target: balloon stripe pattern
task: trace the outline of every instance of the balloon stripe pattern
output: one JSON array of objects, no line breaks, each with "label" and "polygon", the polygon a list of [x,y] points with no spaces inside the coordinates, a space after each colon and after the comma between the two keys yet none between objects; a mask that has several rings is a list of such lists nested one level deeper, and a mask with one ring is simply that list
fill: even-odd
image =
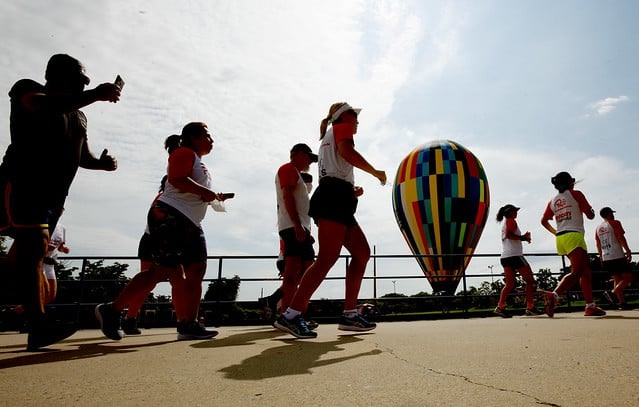
[{"label": "balloon stripe pattern", "polygon": [[398,226],[434,291],[454,294],[460,280],[470,261],[487,220],[489,208],[489,189],[487,179],[481,162],[465,147],[453,141],[447,140],[436,140],[418,147],[408,154],[400,164],[396,175],[393,193],[393,206]]}]

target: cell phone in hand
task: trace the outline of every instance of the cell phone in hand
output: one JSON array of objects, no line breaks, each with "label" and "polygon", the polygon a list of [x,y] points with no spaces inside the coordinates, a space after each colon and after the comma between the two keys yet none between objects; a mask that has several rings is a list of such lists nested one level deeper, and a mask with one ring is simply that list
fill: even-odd
[{"label": "cell phone in hand", "polygon": [[234,198],[235,194],[236,193],[223,193],[221,194],[224,200],[232,198]]},{"label": "cell phone in hand", "polygon": [[122,90],[125,84],[125,83],[121,76],[118,74],[114,82],[115,86],[116,85]]}]

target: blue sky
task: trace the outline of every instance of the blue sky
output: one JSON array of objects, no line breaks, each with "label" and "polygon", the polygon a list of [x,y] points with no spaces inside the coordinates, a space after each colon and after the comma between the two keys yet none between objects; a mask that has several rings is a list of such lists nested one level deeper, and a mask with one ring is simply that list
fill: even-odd
[{"label": "blue sky", "polygon": [[[132,256],[136,253],[147,210],[166,167],[163,140],[190,121],[206,121],[215,139],[214,151],[205,157],[217,189],[238,194],[223,213],[210,212],[203,224],[211,255],[275,255],[277,251],[274,180],[275,170],[288,159],[288,150],[298,141],[317,147],[319,123],[332,103],[342,100],[363,108],[355,146],[392,180],[402,159],[417,146],[435,139],[451,139],[470,149],[484,165],[491,189],[491,212],[476,253],[499,253],[500,247],[496,210],[507,202],[521,206],[519,225],[532,233],[533,243],[525,248],[528,253],[554,252],[554,238],[539,225],[540,215],[554,191],[548,179],[558,171],[570,170],[595,209],[611,205],[625,226],[631,249],[638,250],[639,225],[637,183],[638,84],[639,4],[632,1],[479,1],[335,1],[309,2],[287,1],[56,1],[32,0],[0,3],[0,87],[6,94],[16,80],[27,77],[43,81],[46,62],[53,53],[70,53],[85,64],[93,86],[122,75],[126,82],[120,104],[99,103],[83,109],[88,116],[90,146],[98,154],[105,146],[120,161],[117,173],[80,171],[72,188],[63,217],[73,255]],[[357,171],[355,181],[366,189],[358,210],[359,221],[378,254],[410,254],[392,213],[391,185],[382,188],[373,177]],[[237,266],[242,277],[274,277],[272,261]],[[8,142],[9,101],[0,104],[0,149],[4,151]],[[431,289],[424,280],[397,281],[397,291],[408,294]],[[422,274],[412,258],[398,266],[388,266],[384,273]],[[342,282],[326,282],[317,294],[326,297],[343,297]],[[498,259],[474,258],[468,272],[485,273]],[[275,284],[243,287],[241,297],[252,299],[259,288],[270,291]],[[598,219],[587,223],[587,243],[595,251],[593,235]],[[387,280],[378,287],[379,293],[392,292],[392,283]],[[529,258],[535,270],[545,264],[536,258]]]}]

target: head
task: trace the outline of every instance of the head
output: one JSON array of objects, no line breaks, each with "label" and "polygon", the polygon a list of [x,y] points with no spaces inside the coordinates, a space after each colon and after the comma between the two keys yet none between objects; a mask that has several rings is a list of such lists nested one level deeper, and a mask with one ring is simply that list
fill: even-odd
[{"label": "head", "polygon": [[77,93],[83,91],[85,86],[90,83],[90,79],[86,74],[84,66],[76,59],[66,54],[56,54],[51,57],[48,62],[45,75],[46,82],[47,87],[53,90]]},{"label": "head", "polygon": [[168,154],[170,154],[175,150],[181,146],[181,136],[179,135],[175,135],[175,134],[166,138],[164,145],[164,147]]},{"label": "head", "polygon": [[295,144],[290,151],[290,159],[292,164],[300,171],[308,171],[311,163],[318,162],[318,156],[312,152],[312,149],[307,145],[303,143]]},{"label": "head", "polygon": [[213,144],[213,140],[208,131],[207,125],[202,122],[192,122],[185,125],[180,136],[181,142],[181,146],[190,148],[196,152],[200,156],[208,154],[212,150]]},{"label": "head", "polygon": [[607,220],[614,219],[614,213],[616,212],[609,207],[605,207],[600,210],[600,215],[602,218]]},{"label": "head", "polygon": [[573,188],[575,183],[575,179],[567,172],[563,171],[558,173],[553,177],[551,178],[551,182],[556,189],[560,192],[564,192],[565,191]]},{"label": "head", "polygon": [[320,127],[320,140],[324,137],[329,123],[335,124],[346,123],[352,123],[354,127],[354,134],[357,132],[358,116],[361,111],[361,108],[354,108],[345,102],[341,102],[335,103],[330,107],[327,117],[322,120]]},{"label": "head", "polygon": [[496,216],[496,221],[500,222],[505,218],[515,218],[517,215],[517,213],[520,208],[515,206],[511,204],[508,204],[500,208]]}]

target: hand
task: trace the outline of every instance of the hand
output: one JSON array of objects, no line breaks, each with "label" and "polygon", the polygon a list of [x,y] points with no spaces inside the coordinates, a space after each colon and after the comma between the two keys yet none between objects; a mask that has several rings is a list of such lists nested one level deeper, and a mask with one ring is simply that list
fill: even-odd
[{"label": "hand", "polygon": [[387,181],[387,177],[385,171],[376,170],[374,175],[380,182],[383,187],[385,185]]},{"label": "hand", "polygon": [[626,258],[628,262],[631,262],[632,258],[632,256],[631,252],[626,252]]},{"label": "hand", "polygon": [[120,100],[121,89],[116,85],[112,83],[103,83],[97,86],[94,90],[97,100],[102,101],[108,101],[114,103]]},{"label": "hand", "polygon": [[215,193],[215,192],[211,190],[207,190],[204,194],[201,195],[203,201],[207,202],[211,202],[215,200],[222,202],[223,200],[222,194]]},{"label": "hand", "polygon": [[362,187],[360,186],[354,186],[353,188],[355,196],[358,197],[362,195],[363,195],[364,191]]},{"label": "hand", "polygon": [[106,170],[107,171],[113,171],[117,169],[117,160],[113,157],[109,155],[108,154],[108,150],[104,149],[99,159],[100,164],[102,169]]},{"label": "hand", "polygon": [[522,235],[522,241],[527,241],[525,242],[531,243],[531,235],[529,231],[526,232],[526,233]]}]

